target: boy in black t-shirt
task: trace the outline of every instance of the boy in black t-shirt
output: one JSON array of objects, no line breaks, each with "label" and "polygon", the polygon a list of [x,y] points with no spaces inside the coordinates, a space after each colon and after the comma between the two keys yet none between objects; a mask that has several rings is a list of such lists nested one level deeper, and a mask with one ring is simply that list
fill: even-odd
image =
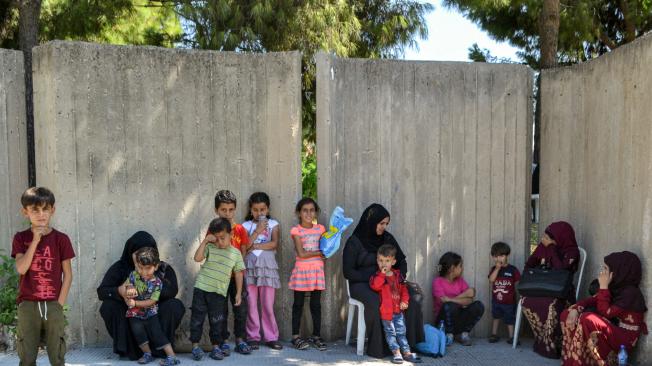
[{"label": "boy in black t-shirt", "polygon": [[516,284],[520,279],[520,273],[516,267],[509,264],[508,260],[510,252],[510,247],[505,243],[501,242],[497,242],[492,245],[491,251],[491,255],[496,265],[490,269],[489,277],[489,281],[492,287],[492,315],[493,319],[492,330],[492,334],[489,338],[489,343],[496,343],[499,339],[497,333],[500,320],[503,319],[504,323],[508,326],[509,338],[506,342],[510,344],[513,342],[514,326],[517,305],[516,302]]}]

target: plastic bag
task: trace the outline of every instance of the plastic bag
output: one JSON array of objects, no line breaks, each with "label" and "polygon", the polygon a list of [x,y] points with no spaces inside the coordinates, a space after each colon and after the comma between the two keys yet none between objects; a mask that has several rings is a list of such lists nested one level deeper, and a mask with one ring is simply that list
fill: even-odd
[{"label": "plastic bag", "polygon": [[333,211],[330,218],[328,230],[321,236],[319,244],[320,249],[325,257],[328,258],[335,254],[339,248],[342,234],[353,222],[353,218],[348,218],[344,216],[344,211],[341,207],[337,206]]},{"label": "plastic bag", "polygon": [[446,335],[440,330],[429,324],[424,324],[425,341],[420,343],[416,344],[416,350],[422,354],[433,357],[443,357],[446,352]]}]

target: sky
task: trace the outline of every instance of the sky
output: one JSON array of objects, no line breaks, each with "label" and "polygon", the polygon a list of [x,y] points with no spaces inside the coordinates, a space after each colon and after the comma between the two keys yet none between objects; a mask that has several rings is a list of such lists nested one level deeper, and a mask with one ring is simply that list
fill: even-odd
[{"label": "sky", "polygon": [[406,60],[466,61],[468,61],[468,48],[477,42],[481,49],[489,49],[492,55],[501,58],[510,58],[518,61],[516,54],[517,49],[506,43],[500,43],[491,39],[488,34],[480,29],[473,23],[455,10],[448,9],[441,5],[441,0],[426,1],[432,3],[435,9],[427,15],[429,34],[427,40],[418,40],[419,50],[407,49],[404,56]]}]

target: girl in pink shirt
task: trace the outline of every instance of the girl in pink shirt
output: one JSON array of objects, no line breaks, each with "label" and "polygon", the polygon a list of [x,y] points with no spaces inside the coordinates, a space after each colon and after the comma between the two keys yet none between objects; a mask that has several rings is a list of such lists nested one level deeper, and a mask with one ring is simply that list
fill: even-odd
[{"label": "girl in pink shirt", "polygon": [[438,323],[443,321],[446,330],[447,342],[450,345],[455,337],[459,343],[469,347],[472,343],[469,333],[481,318],[484,312],[484,305],[479,301],[474,301],[475,290],[470,288],[462,276],[463,270],[462,256],[452,252],[447,252],[439,259],[439,276],[435,277],[432,283],[432,289],[434,313]]}]

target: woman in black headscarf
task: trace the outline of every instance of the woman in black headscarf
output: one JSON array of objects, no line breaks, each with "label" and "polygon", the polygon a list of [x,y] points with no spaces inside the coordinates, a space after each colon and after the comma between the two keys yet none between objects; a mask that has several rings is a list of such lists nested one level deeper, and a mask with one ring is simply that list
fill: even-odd
[{"label": "woman in black headscarf", "polygon": [[[394,237],[385,230],[390,220],[390,213],[381,204],[371,204],[362,214],[360,220],[351,237],[347,240],[343,252],[343,270],[344,276],[349,282],[351,297],[364,303],[364,314],[368,339],[367,348],[367,354],[373,357],[380,358],[391,354],[385,340],[380,317],[380,296],[370,288],[369,279],[378,269],[377,258],[377,249],[384,244],[391,244],[397,249],[396,262],[393,268],[398,269],[405,278],[407,274],[407,265],[406,258]],[[422,308],[421,308],[422,294],[417,293],[409,286],[410,298],[408,309],[404,312],[408,341],[412,349],[418,343],[424,340]]]},{"label": "woman in black headscarf", "polygon": [[[108,333],[113,339],[113,352],[123,357],[127,357],[132,360],[136,360],[142,356],[142,352],[138,346],[129,327],[129,324],[125,315],[127,308],[124,299],[124,294],[120,293],[119,288],[134,268],[133,253],[144,247],[158,248],[155,239],[148,233],[140,230],[127,240],[121,258],[110,267],[97,290],[98,296],[101,301],[100,314],[104,320]],[[175,298],[178,291],[178,286],[175,272],[169,264],[161,262],[156,273],[163,283],[161,294],[159,300],[159,309],[158,313],[162,330],[173,345],[175,337],[175,332],[185,312],[185,308],[182,302]],[[166,357],[162,351],[153,351],[154,355],[160,357]]]}]

